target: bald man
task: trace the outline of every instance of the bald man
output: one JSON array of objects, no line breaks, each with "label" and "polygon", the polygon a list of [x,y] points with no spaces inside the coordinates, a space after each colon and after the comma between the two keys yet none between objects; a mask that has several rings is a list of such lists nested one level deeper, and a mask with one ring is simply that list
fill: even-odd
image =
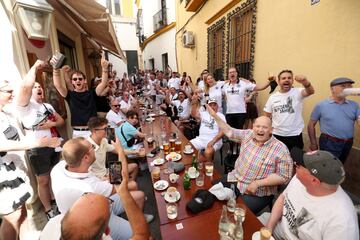
[{"label": "bald man", "polygon": [[235,192],[236,196],[240,196],[249,208],[256,214],[271,203],[275,194],[277,193],[277,186],[287,183],[291,178],[293,171],[293,163],[287,148],[283,143],[272,136],[272,128],[270,118],[263,116],[256,119],[252,129],[243,130],[232,128],[217,115],[208,105],[207,109],[225,135],[234,141],[240,143],[241,147],[239,156],[235,163],[234,170],[222,177],[221,181],[226,188],[236,184]]},{"label": "bald man", "polygon": [[[111,215],[110,207],[113,203],[113,200],[102,195],[94,193],[84,193],[73,205],[67,213],[58,216],[53,219],[47,224],[42,233],[40,239],[59,239],[61,234],[61,239],[109,239],[110,230],[108,226]],[[128,185],[129,177],[127,167],[127,162],[121,147],[117,144],[116,150],[122,161],[123,168],[122,169],[122,183],[118,186],[116,186],[116,192],[121,198],[128,217],[133,234],[124,239],[130,238],[133,239],[149,239],[149,230],[145,220],[144,216],[129,192]],[[87,222],[83,220],[87,218]]]}]

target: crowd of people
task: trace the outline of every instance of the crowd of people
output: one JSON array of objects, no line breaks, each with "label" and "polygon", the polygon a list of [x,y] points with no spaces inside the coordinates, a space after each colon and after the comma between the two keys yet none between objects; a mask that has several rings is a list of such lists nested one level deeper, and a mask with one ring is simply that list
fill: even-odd
[{"label": "crowd of people", "polygon": [[[59,151],[61,140],[56,128],[64,125],[65,121],[45,99],[43,87],[36,81],[36,74],[45,67],[45,62],[37,60],[17,89],[8,81],[0,80],[0,119],[1,123],[0,168],[0,183],[1,215],[0,239],[16,239],[22,222],[26,216],[25,204],[34,194],[29,182],[29,174],[24,157],[25,155],[36,177],[38,194],[49,221],[41,235],[41,239],[91,239],[144,239],[150,237],[147,223],[152,222],[153,216],[142,212],[147,197],[138,188],[136,180],[146,154],[143,143],[146,136],[141,130],[139,116],[147,116],[147,109],[154,109],[167,115],[200,153],[198,161],[213,161],[215,152],[221,150],[224,141],[229,143],[229,154],[236,154],[235,166],[219,180],[227,187],[235,186],[235,192],[255,214],[260,214],[268,206],[273,209],[271,213],[265,213],[260,216],[261,221],[272,230],[275,237],[281,239],[359,239],[358,222],[354,207],[350,199],[340,186],[346,176],[343,166],[352,148],[355,122],[360,126],[360,109],[357,103],[346,98],[343,89],[352,87],[354,81],[348,78],[338,78],[330,82],[330,97],[317,104],[311,114],[307,129],[310,139],[310,153],[304,153],[304,143],[302,134],[305,125],[303,115],[303,101],[315,93],[312,83],[303,75],[294,75],[291,70],[285,70],[258,83],[239,77],[236,67],[229,67],[227,80],[216,79],[207,69],[203,70],[195,82],[185,71],[182,76],[168,68],[164,71],[136,70],[136,74],[119,79],[116,72],[109,69],[109,63],[103,55],[101,60],[102,76],[89,82],[84,73],[65,66],[60,69],[54,69],[52,74],[55,88],[68,104],[71,116],[71,135]],[[109,182],[109,172],[107,166],[110,160],[122,162],[122,181],[120,185],[114,185]],[[257,93],[277,83],[278,91],[270,95],[260,116],[257,106]],[[318,144],[314,127],[319,120],[321,133]],[[338,208],[325,212],[320,209],[326,205]],[[90,220],[80,227],[77,223],[85,218]],[[293,87],[294,82],[299,83],[303,87]],[[125,212],[128,220],[119,216]],[[58,61],[54,55],[51,62]]]}]

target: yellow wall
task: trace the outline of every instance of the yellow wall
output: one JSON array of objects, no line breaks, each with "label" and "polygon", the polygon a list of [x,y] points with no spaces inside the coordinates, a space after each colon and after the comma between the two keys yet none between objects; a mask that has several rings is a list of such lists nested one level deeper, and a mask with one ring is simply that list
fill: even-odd
[{"label": "yellow wall", "polygon": [[[339,1],[341,0],[321,1],[315,5],[311,6],[309,1],[289,0],[285,1],[281,0],[263,1],[257,0],[257,16],[255,50],[254,77],[259,83],[265,81],[269,72],[277,73],[283,69],[291,69],[296,74],[305,74],[314,86],[316,93],[305,101],[303,115],[306,123],[315,104],[330,95],[329,82],[336,77],[345,76],[356,80],[354,87],[360,87],[360,4],[360,0]],[[177,56],[179,71],[187,71],[195,80],[203,68],[207,68],[207,29],[210,25],[204,23],[231,1],[209,0],[197,15],[193,17],[185,27],[186,30],[195,32],[196,47],[192,49],[183,48],[181,42],[181,29],[193,13],[185,12],[184,4],[177,3]],[[268,97],[268,89],[259,95],[259,106],[261,111]],[[356,129],[354,146],[360,147],[360,132],[358,126]],[[351,99],[360,103],[360,97],[351,97]],[[237,6],[235,6],[219,18],[225,16]],[[238,6],[245,1],[241,1]]]},{"label": "yellow wall", "polygon": [[121,5],[122,9],[122,13],[123,17],[134,17],[133,14],[133,1],[126,0],[122,0]]}]

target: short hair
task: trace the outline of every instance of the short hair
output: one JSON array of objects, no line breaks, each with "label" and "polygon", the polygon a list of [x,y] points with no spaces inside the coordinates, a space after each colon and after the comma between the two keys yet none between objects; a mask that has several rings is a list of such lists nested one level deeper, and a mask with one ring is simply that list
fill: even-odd
[{"label": "short hair", "polygon": [[[81,231],[79,231],[80,229],[76,227],[72,227],[75,225],[71,223],[72,222],[68,223],[71,214],[69,210],[64,216],[64,217],[61,222],[61,240],[101,240],[102,236],[105,231],[107,226],[108,226],[108,222],[107,219],[96,219],[96,220],[93,224],[94,227],[85,229],[81,229]],[[81,223],[78,224],[81,225]]]},{"label": "short hair", "polygon": [[129,110],[126,114],[126,118],[129,118],[134,116],[138,116],[138,113],[133,110]]},{"label": "short hair", "polygon": [[91,117],[88,122],[87,125],[90,131],[94,130],[95,129],[106,124],[108,124],[108,120],[106,118],[100,117],[94,116],[96,117]]},{"label": "short hair", "polygon": [[85,80],[86,78],[86,76],[82,71],[78,70],[74,70],[71,74],[71,80],[74,74],[81,74]]},{"label": "short hair", "polygon": [[278,79],[280,79],[280,76],[284,73],[291,73],[289,74],[293,75],[293,72],[290,70],[282,70],[278,75]]},{"label": "short hair", "polygon": [[67,165],[71,166],[72,167],[76,167],[80,166],[82,157],[86,154],[89,150],[88,146],[84,143],[86,139],[82,137],[78,137],[69,140],[64,144],[62,154],[62,158],[66,161]]}]

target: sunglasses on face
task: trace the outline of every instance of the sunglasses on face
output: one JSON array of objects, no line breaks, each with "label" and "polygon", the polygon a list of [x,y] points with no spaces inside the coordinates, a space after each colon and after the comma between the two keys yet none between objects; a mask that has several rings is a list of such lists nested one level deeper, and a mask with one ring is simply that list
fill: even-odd
[{"label": "sunglasses on face", "polygon": [[114,107],[120,107],[120,105],[111,105]]},{"label": "sunglasses on face", "polygon": [[107,131],[108,130],[107,126],[106,128],[100,128],[94,129],[97,131]]},{"label": "sunglasses on face", "polygon": [[76,80],[82,81],[84,79],[81,77],[77,78],[72,78],[73,81],[78,81]]},{"label": "sunglasses on face", "polygon": [[11,94],[13,93],[13,90],[0,90],[0,92]]}]

